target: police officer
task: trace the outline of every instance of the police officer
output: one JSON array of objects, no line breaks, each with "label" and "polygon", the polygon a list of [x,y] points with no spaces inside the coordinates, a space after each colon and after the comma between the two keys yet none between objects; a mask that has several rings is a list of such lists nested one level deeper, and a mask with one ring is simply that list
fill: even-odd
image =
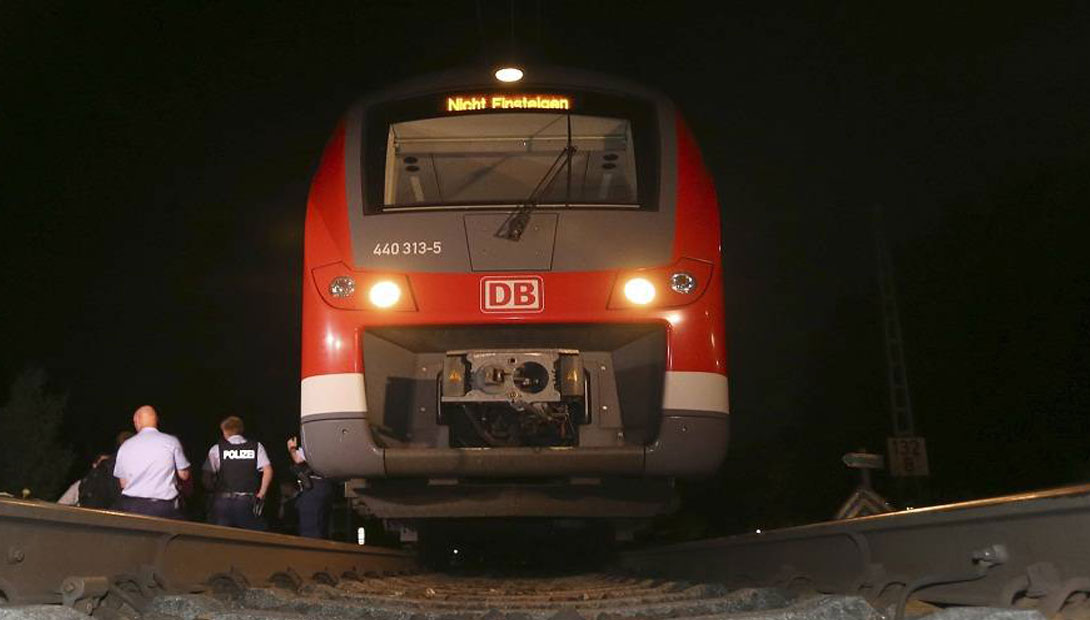
[{"label": "police officer", "polygon": [[209,522],[215,524],[257,530],[266,530],[266,524],[260,517],[264,499],[273,478],[273,470],[264,448],[260,442],[246,439],[242,434],[244,430],[243,420],[236,416],[229,416],[220,423],[223,439],[211,447],[202,469],[205,486],[213,491]]},{"label": "police officer", "polygon": [[293,463],[293,470],[298,477],[301,489],[295,500],[298,517],[300,536],[314,538],[326,538],[328,534],[329,518],[332,506],[333,487],[329,480],[313,472],[306,462],[304,450],[298,444],[298,438],[292,437],[287,442],[287,447]]},{"label": "police officer", "polygon": [[122,444],[118,451],[113,471],[122,488],[121,495],[114,507],[119,510],[151,516],[179,519],[184,518],[178,507],[178,491],[176,485],[178,480],[186,481],[190,478],[189,464],[178,438],[158,431],[158,415],[153,407],[145,405],[137,409],[133,416],[133,422],[136,434]]}]

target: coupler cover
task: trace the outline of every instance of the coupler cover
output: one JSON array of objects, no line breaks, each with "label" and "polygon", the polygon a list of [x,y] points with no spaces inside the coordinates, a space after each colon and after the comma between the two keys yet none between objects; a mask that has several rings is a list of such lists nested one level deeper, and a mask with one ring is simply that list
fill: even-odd
[{"label": "coupler cover", "polygon": [[568,398],[585,396],[585,376],[579,352],[575,350],[555,349],[550,350],[464,351],[448,351],[445,358],[441,400],[445,403],[472,403],[505,402],[513,404],[524,403],[556,403]]}]

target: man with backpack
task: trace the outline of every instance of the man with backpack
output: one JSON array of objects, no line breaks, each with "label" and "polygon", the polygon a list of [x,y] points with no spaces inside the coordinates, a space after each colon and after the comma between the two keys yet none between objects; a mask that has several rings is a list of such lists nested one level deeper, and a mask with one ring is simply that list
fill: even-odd
[{"label": "man with backpack", "polygon": [[120,496],[121,488],[117,478],[113,477],[113,469],[115,462],[115,456],[111,454],[103,454],[98,457],[93,467],[80,482],[79,491],[79,506],[91,508],[107,509],[113,506]]},{"label": "man with backpack", "polygon": [[[119,481],[113,474],[116,458],[116,451],[110,454],[104,453],[98,455],[94,461],[90,470],[84,477],[72,484],[62,497],[58,500],[59,504],[102,509],[109,509],[117,502],[121,494],[121,487]],[[117,436],[116,443],[119,447],[134,434],[129,431],[123,431]]]},{"label": "man with backpack", "polygon": [[206,488],[212,491],[211,507],[208,521],[213,524],[265,531],[266,525],[261,517],[265,497],[273,477],[273,469],[263,446],[260,442],[248,440],[242,435],[244,428],[243,421],[238,416],[228,416],[219,425],[224,438],[211,447],[203,467],[202,480]]},{"label": "man with backpack", "polygon": [[[109,508],[120,493],[120,487],[110,471],[101,465],[108,460],[112,460],[113,455],[107,454],[99,454],[92,463],[91,470],[82,478],[78,479],[70,485],[56,502],[62,505],[98,508]],[[100,497],[108,499],[99,500]]]}]

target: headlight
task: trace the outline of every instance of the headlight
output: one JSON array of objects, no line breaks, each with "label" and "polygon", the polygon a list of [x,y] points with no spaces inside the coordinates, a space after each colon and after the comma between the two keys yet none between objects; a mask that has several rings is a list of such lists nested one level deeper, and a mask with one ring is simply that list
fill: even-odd
[{"label": "headlight", "polygon": [[381,308],[388,308],[394,306],[400,300],[401,294],[401,289],[396,283],[389,281],[380,281],[372,286],[369,292],[369,300],[375,306]]},{"label": "headlight", "polygon": [[697,283],[696,279],[690,274],[686,272],[677,272],[672,275],[670,279],[671,288],[678,293],[688,294],[695,290]]},{"label": "headlight", "polygon": [[329,293],[336,298],[342,298],[350,296],[354,293],[356,284],[353,278],[346,276],[339,276],[331,279],[329,286]]},{"label": "headlight", "polygon": [[624,286],[624,293],[626,298],[631,302],[638,305],[645,305],[650,303],[655,297],[655,289],[653,284],[647,279],[640,277],[635,277],[627,281]]}]

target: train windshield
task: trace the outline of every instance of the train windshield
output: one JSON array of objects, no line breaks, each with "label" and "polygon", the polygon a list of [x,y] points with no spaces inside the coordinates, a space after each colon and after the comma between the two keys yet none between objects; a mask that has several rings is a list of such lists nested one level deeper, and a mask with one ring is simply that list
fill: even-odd
[{"label": "train windshield", "polygon": [[628,119],[562,113],[514,112],[419,119],[389,123],[386,144],[383,207],[392,210],[499,207],[522,204],[532,197],[537,205],[560,207],[636,207],[638,202],[637,166],[632,127]]}]

